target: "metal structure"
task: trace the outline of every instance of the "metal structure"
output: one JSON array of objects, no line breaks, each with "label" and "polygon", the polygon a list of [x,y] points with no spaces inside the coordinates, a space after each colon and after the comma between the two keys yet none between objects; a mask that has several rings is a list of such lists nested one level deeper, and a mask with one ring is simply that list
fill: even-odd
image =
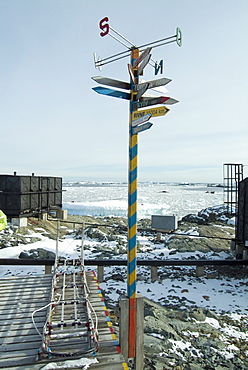
[{"label": "metal structure", "polygon": [[245,178],[245,179],[239,182],[238,191],[238,213],[236,229],[236,240],[237,244],[244,246],[248,240],[248,178]]},{"label": "metal structure", "polygon": [[97,318],[96,314],[91,305],[88,297],[89,291],[85,273],[79,260],[61,260],[57,259],[56,270],[53,281],[52,296],[46,323],[44,327],[42,339],[42,345],[39,354],[40,358],[47,357],[63,357],[82,356],[88,354],[92,354],[96,352],[98,348],[98,341]]},{"label": "metal structure", "polygon": [[237,215],[238,197],[238,190],[239,182],[243,180],[243,164],[224,163],[223,167],[223,171],[224,189],[224,203],[227,204],[227,208],[228,212],[236,213]]},{"label": "metal structure", "polygon": [[[95,67],[100,69],[104,65],[126,57],[130,55],[130,64],[128,64],[128,70],[130,77],[130,83],[97,76],[92,78],[96,82],[130,91],[128,92],[102,87],[94,87],[93,90],[101,94],[128,100],[130,101],[129,116],[129,158],[128,181],[128,254],[127,269],[128,271],[127,294],[129,301],[129,321],[128,336],[129,340],[128,353],[128,358],[136,358],[137,351],[136,350],[137,340],[136,336],[137,308],[137,293],[136,289],[137,269],[137,209],[138,171],[138,134],[151,128],[153,123],[147,122],[152,117],[160,116],[166,114],[169,110],[167,107],[161,106],[156,109],[146,109],[148,107],[160,104],[174,104],[178,101],[168,96],[145,96],[146,91],[151,88],[165,85],[172,79],[160,79],[139,84],[139,76],[142,75],[145,67],[152,62],[151,55],[151,50],[156,47],[173,42],[177,42],[180,47],[182,44],[182,34],[179,28],[176,29],[176,35],[146,44],[140,46],[136,46],[109,25],[109,19],[106,17],[100,21],[99,26],[102,31],[101,36],[109,35],[126,47],[127,50],[104,59],[97,59],[96,54],[94,54]],[[160,63],[154,62],[155,74],[163,70],[163,60]],[[139,108],[146,108],[145,110],[138,111]],[[135,369],[139,366],[136,362]],[[116,34],[110,33],[110,30]],[[114,35],[119,36],[121,40]]]},{"label": "metal structure", "polygon": [[56,177],[26,176],[19,176],[15,174],[13,175],[0,175],[0,209],[8,216],[21,216],[27,214],[39,213],[40,211],[45,209],[48,210],[52,207],[62,208],[62,178]]}]

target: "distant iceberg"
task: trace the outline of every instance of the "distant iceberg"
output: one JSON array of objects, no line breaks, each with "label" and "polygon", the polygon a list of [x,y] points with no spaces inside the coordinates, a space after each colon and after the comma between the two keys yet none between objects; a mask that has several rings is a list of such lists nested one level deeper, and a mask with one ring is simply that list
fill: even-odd
[{"label": "distant iceberg", "polygon": [[[129,215],[127,214],[128,206],[127,201],[121,200],[108,200],[110,201],[87,202],[67,202],[63,203],[63,209],[68,211],[68,214],[74,215],[93,216],[115,216],[126,217]],[[168,208],[170,207],[165,205],[163,206],[155,204],[145,203],[147,204],[139,203],[138,206],[138,218],[149,218],[153,215],[167,215],[169,211]]]}]

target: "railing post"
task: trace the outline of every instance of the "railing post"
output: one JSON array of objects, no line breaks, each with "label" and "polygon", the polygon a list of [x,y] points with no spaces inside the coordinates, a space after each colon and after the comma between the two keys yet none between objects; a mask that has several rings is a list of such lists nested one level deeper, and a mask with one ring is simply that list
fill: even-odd
[{"label": "railing post", "polygon": [[154,282],[158,280],[158,271],[157,266],[151,266],[151,281]]},{"label": "railing post", "polygon": [[45,274],[51,274],[52,272],[52,266],[50,265],[45,265]]},{"label": "railing post", "polygon": [[104,278],[104,266],[102,265],[98,265],[97,268],[97,276],[98,282],[103,282]]},{"label": "railing post", "polygon": [[204,266],[196,266],[196,276],[198,277],[202,277],[204,273]]}]

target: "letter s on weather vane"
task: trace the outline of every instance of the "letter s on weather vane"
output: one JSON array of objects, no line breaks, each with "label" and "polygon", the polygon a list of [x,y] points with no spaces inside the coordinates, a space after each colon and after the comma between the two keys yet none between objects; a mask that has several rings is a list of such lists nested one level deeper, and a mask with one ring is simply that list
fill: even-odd
[{"label": "letter s on weather vane", "polygon": [[108,23],[107,22],[109,21],[108,17],[103,18],[101,21],[100,19],[99,25],[100,29],[104,32],[100,32],[100,36],[102,36],[102,37],[108,34],[109,32],[109,28],[110,28]]}]

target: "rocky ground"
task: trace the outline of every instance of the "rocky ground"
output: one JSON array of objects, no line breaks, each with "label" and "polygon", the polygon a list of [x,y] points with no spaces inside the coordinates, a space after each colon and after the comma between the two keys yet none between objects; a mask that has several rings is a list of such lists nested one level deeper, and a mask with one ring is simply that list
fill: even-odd
[{"label": "rocky ground", "polygon": [[[165,291],[163,296],[155,301],[145,298],[145,315],[144,326],[145,340],[144,344],[145,354],[145,369],[205,370],[244,370],[248,368],[248,337],[247,333],[248,319],[247,312],[217,312],[207,307],[208,297],[203,298],[204,303],[200,306],[186,297],[187,293],[200,278],[196,277],[193,269],[174,268],[174,269],[159,269],[159,285],[166,279],[171,279],[173,283],[170,289]],[[171,233],[163,234],[159,241],[156,231],[151,229],[151,223],[149,219],[139,221],[138,226],[140,237],[137,248],[140,259],[148,256],[151,251],[153,258],[161,259],[166,258],[191,258],[190,253],[194,252],[194,258],[202,258],[203,255],[220,258],[223,251],[231,258],[230,247],[230,241],[234,236],[234,229],[229,218],[219,210],[203,210],[199,215],[187,215],[179,224],[178,229]],[[84,223],[85,249],[98,258],[126,258],[127,219],[110,217],[100,218],[81,216],[68,216],[67,222],[61,223],[62,227],[60,238],[65,238],[69,235],[75,239],[81,237],[82,224],[76,224],[77,231],[73,231],[71,222],[76,223]],[[45,250],[29,249],[32,244],[39,240],[38,232],[43,236],[55,239],[57,234],[57,226],[55,221],[44,221],[32,218],[28,222],[28,227],[19,229],[11,226],[0,233],[0,249],[18,245],[30,245],[27,253],[20,254],[19,258],[53,258],[54,254]],[[231,294],[248,294],[247,268],[220,267],[208,267],[205,272],[205,279],[213,279],[226,287],[231,284],[235,277],[236,293]],[[107,305],[118,335],[118,318],[119,314],[117,301],[112,297],[113,290],[118,294],[122,294],[123,290],[118,284],[124,282],[126,277],[118,267],[107,272],[102,287]],[[148,275],[140,273],[138,277],[146,288],[147,296],[151,293],[153,285]],[[162,249],[158,254],[156,248],[161,245],[170,250],[166,257]],[[96,241],[92,249],[91,241]],[[184,284],[186,280],[187,289]]]}]

